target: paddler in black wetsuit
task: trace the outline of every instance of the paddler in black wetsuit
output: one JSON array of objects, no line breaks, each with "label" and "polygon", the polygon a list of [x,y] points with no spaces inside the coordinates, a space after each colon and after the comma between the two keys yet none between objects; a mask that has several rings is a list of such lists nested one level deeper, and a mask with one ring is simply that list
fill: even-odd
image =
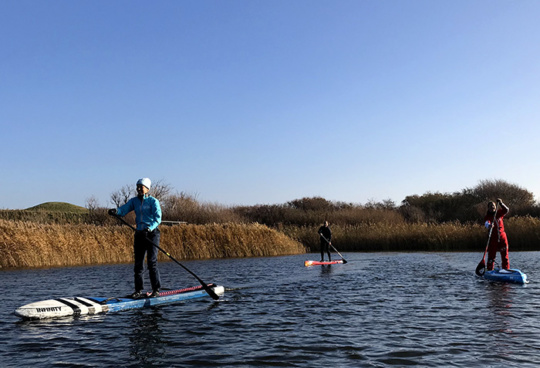
[{"label": "paddler in black wetsuit", "polygon": [[328,255],[328,260],[331,261],[331,255],[329,249],[329,245],[331,242],[332,233],[331,232],[328,221],[325,221],[323,225],[319,228],[318,233],[320,237],[320,242],[321,262],[325,261],[324,260],[324,253],[326,252]]}]

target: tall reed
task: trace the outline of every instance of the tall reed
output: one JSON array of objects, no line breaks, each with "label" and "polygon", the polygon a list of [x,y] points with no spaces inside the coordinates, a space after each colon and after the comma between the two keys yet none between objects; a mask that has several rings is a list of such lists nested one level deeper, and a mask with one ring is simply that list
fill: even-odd
[{"label": "tall reed", "polygon": [[[32,222],[0,220],[0,268],[33,267],[49,267],[132,262],[133,256],[133,231],[125,226],[102,226],[83,224],[41,224]],[[260,224],[234,224],[163,226],[160,245],[177,260],[240,257],[268,256],[305,253],[306,249],[299,243],[279,232]],[[168,257],[160,252],[159,259],[167,262]]]},{"label": "tall reed", "polygon": [[[480,224],[462,224],[455,222],[439,224],[415,223],[388,224],[382,223],[350,225],[335,225],[331,226],[333,234],[333,244],[338,250],[367,252],[378,251],[476,251],[483,250],[487,243],[487,230]],[[529,217],[513,217],[505,221],[510,251],[540,250],[540,219]],[[312,251],[319,251],[320,241],[317,232],[319,226],[282,226],[282,231],[289,236],[305,245]]]}]

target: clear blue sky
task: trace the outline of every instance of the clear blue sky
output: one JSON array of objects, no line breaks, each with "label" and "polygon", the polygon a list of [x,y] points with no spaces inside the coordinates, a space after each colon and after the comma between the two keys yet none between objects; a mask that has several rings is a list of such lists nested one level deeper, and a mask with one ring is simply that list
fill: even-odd
[{"label": "clear blue sky", "polygon": [[360,203],[390,199],[399,204],[407,195],[457,191],[476,186],[481,179],[502,179],[540,195],[540,0],[475,0],[354,0],[106,1],[4,0],[0,2],[0,101],[2,194],[0,209],[25,208],[49,201],[63,201],[83,206],[91,195],[106,207],[112,192],[143,177],[165,181],[176,190],[195,195],[200,201],[231,205],[276,204],[304,197],[321,196],[329,200]]}]

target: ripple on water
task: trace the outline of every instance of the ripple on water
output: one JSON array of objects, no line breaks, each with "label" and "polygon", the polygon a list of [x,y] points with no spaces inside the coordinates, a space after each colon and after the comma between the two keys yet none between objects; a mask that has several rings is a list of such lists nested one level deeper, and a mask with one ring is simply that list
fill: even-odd
[{"label": "ripple on water", "polygon": [[[537,312],[540,305],[540,290],[534,282],[539,264],[536,253],[511,253],[513,265],[519,264],[532,281],[526,286],[490,283],[473,275],[480,255],[467,253],[402,254],[396,253],[346,254],[347,264],[328,267],[303,267],[304,256],[225,260],[185,263],[190,269],[206,280],[226,285],[226,296],[219,301],[201,300],[143,310],[52,321],[20,322],[10,313],[18,306],[34,301],[55,297],[76,295],[83,290],[106,296],[114,290],[121,295],[131,292],[131,265],[6,272],[1,273],[4,285],[9,291],[18,288],[19,292],[10,299],[0,321],[3,333],[0,337],[0,357],[5,367],[36,366],[186,367],[221,366],[253,367],[257,366],[322,367],[450,366],[463,367],[503,366],[534,367],[539,365],[540,329]],[[173,263],[160,263],[164,285],[185,286],[197,284]],[[45,285],[59,285],[55,291],[36,289],[36,280]]]}]

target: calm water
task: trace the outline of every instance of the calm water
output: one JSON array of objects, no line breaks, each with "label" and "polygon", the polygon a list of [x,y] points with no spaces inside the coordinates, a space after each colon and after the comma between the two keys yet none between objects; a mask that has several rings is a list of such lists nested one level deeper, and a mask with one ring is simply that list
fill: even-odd
[{"label": "calm water", "polygon": [[[490,283],[474,276],[474,270],[483,253],[396,253],[344,254],[349,262],[344,265],[303,267],[304,259],[317,259],[317,254],[285,257],[189,262],[183,263],[205,281],[219,283],[226,287],[225,297],[216,303],[211,298],[174,305],[103,315],[58,320],[23,322],[11,313],[20,305],[53,297],[84,295],[105,296],[122,296],[132,291],[131,265],[123,265],[56,269],[4,271],[0,273],[5,299],[1,310],[0,365],[4,367],[185,367],[219,366],[350,367],[428,366],[485,367],[537,367],[540,363],[540,291],[539,252],[511,253],[511,264],[528,274],[531,281],[527,286]],[[168,287],[198,286],[198,282],[175,263],[160,263],[163,284]]]}]

